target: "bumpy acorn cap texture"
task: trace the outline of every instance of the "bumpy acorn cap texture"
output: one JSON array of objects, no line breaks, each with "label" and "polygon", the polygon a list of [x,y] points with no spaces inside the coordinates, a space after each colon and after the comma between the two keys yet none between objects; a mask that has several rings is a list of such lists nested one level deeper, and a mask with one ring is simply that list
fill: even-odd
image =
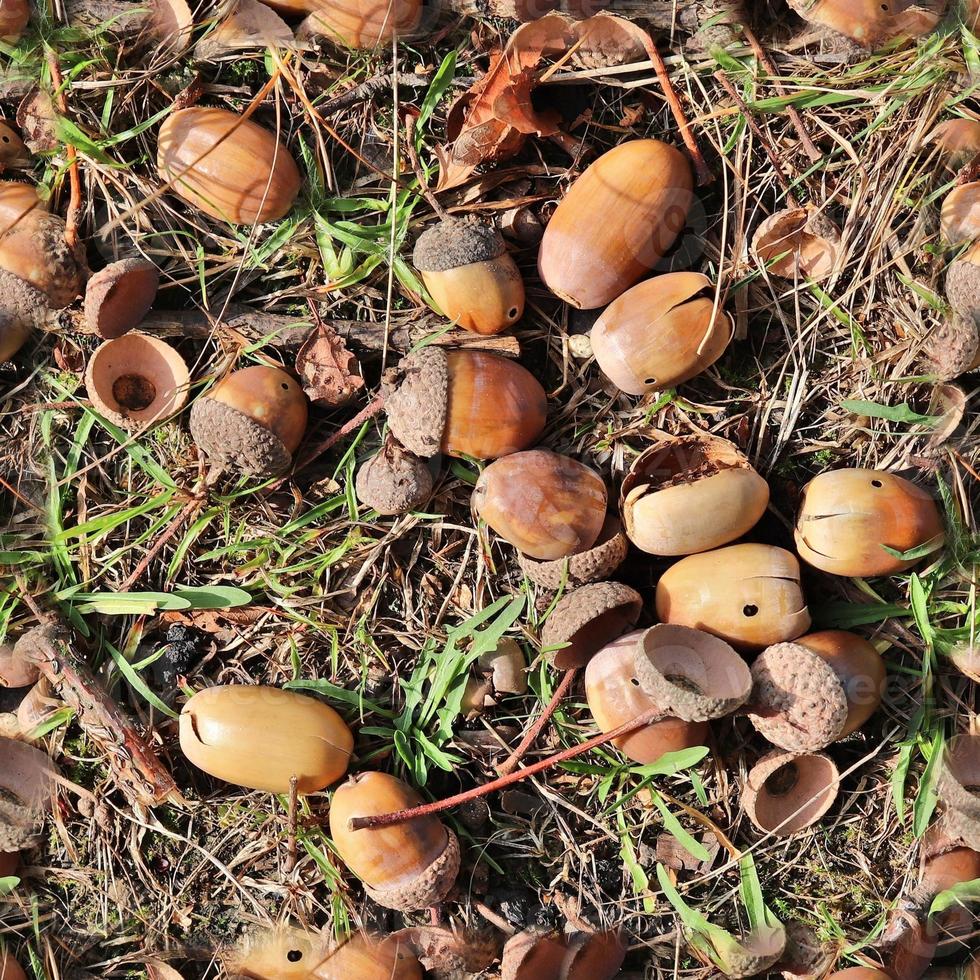
[{"label": "bumpy acorn cap texture", "polygon": [[447,842],[442,854],[425,869],[414,881],[405,885],[385,888],[365,885],[365,891],[377,902],[384,907],[401,911],[410,911],[424,909],[441,902],[453,887],[459,871],[461,856],[458,838],[451,829],[446,828]]},{"label": "bumpy acorn cap texture", "polygon": [[441,272],[475,263],[494,260],[506,252],[506,248],[503,239],[496,227],[484,224],[473,215],[462,218],[447,217],[428,229],[417,240],[413,255],[413,264],[419,270],[425,272]]},{"label": "bumpy acorn cap texture", "polygon": [[385,406],[391,432],[405,448],[421,457],[431,457],[440,451],[447,418],[449,373],[447,355],[442,349],[431,346],[405,357],[397,367],[386,373],[383,383]]},{"label": "bumpy acorn cap texture", "polygon": [[64,239],[65,223],[59,216],[47,213],[37,213],[30,223],[32,243],[39,253],[46,255],[51,273],[49,285],[45,292],[51,307],[57,309],[65,308],[80,294],[85,277],[85,263],[83,246],[79,245],[71,248]]},{"label": "bumpy acorn cap texture", "polygon": [[230,464],[247,474],[262,477],[278,475],[288,469],[293,458],[277,435],[236,409],[214,398],[205,396],[198,399],[191,408],[189,424],[192,437],[206,455],[223,464]]},{"label": "bumpy acorn cap texture", "polygon": [[980,324],[972,317],[954,315],[945,320],[939,327],[931,332],[923,346],[923,355],[928,364],[931,373],[935,374],[939,380],[947,381],[957,378],[978,366],[977,362],[980,357]]},{"label": "bumpy acorn cap texture", "polygon": [[159,284],[159,272],[153,264],[141,258],[131,257],[112,263],[92,276],[85,287],[84,314],[87,327],[105,339],[113,339],[138,326],[149,310],[155,298]]},{"label": "bumpy acorn cap texture", "polygon": [[951,263],[946,272],[945,291],[947,299],[955,311],[962,316],[976,321],[980,316],[980,263],[977,245],[973,245],[970,249]]},{"label": "bumpy acorn cap texture", "polygon": [[421,505],[431,494],[433,487],[433,477],[425,462],[391,441],[384,446],[376,455],[361,465],[355,479],[355,489],[358,500],[384,515],[404,514]]},{"label": "bumpy acorn cap texture", "polygon": [[608,515],[604,524],[597,543],[587,550],[565,558],[550,560],[538,560],[518,552],[518,562],[526,577],[543,589],[557,591],[562,585],[563,579],[568,587],[574,588],[608,578],[626,558],[629,543],[618,518]]},{"label": "bumpy acorn cap texture", "polygon": [[799,643],[783,642],[769,647],[760,654],[752,666],[753,687],[751,701],[752,705],[766,708],[774,714],[761,715],[749,712],[750,721],[761,734],[775,745],[792,752],[815,752],[834,742],[843,730],[848,712],[848,699],[842,682],[831,666],[815,653]]}]

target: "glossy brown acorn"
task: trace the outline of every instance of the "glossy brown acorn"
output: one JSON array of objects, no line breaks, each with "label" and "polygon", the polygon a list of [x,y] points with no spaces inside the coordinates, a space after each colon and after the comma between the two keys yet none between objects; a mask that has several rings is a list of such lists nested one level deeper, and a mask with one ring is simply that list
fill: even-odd
[{"label": "glossy brown acorn", "polygon": [[[592,657],[585,670],[585,688],[588,706],[601,732],[607,732],[633,719],[656,704],[640,685],[634,668],[636,648],[646,631],[638,630],[625,635],[606,646]],[[641,764],[652,764],[666,753],[704,744],[708,730],[707,722],[690,722],[668,715],[628,735],[617,737],[613,742],[629,759]]]},{"label": "glossy brown acorn", "polygon": [[890,44],[903,44],[933,31],[942,19],[946,8],[946,0],[919,0],[915,4],[903,0],[829,0],[791,0],[790,6],[806,20],[850,39],[866,49],[875,50]]},{"label": "glossy brown acorn", "polygon": [[161,126],[158,139],[157,166],[163,179],[169,181],[174,192],[210,216],[234,224],[262,223],[279,219],[288,212],[300,190],[302,179],[294,159],[274,134],[251,120],[220,108],[190,107],[172,113]]},{"label": "glossy brown acorn", "polygon": [[248,788],[277,793],[289,793],[293,776],[297,777],[297,791],[302,794],[317,792],[339,779],[347,770],[353,746],[353,735],[339,714],[328,705],[298,693],[271,687],[234,685],[214,687],[200,691],[187,702],[181,712],[179,726],[181,748],[188,760],[213,776]]},{"label": "glossy brown acorn", "polygon": [[[48,305],[54,309],[60,309],[68,305],[81,293],[87,272],[84,260],[84,251],[81,246],[69,247],[65,238],[66,225],[59,216],[49,213],[44,207],[36,206],[20,213],[20,208],[29,205],[29,194],[18,189],[10,191],[11,201],[9,207],[0,210],[0,220],[6,227],[0,235],[0,267],[34,286],[44,294]],[[19,186],[11,184],[8,189]]]},{"label": "glossy brown acorn", "polygon": [[0,952],[0,980],[27,980],[26,974],[20,965],[14,958],[12,953],[6,952]]},{"label": "glossy brown acorn", "polygon": [[576,554],[590,548],[599,536],[606,515],[607,491],[601,477],[587,466],[569,457],[539,449],[508,455],[490,464],[482,473],[473,491],[472,505],[476,513],[505,540],[524,554],[536,559],[553,560]]},{"label": "glossy brown acorn", "polygon": [[637,140],[624,143],[601,156],[575,181],[549,221],[540,246],[538,267],[541,278],[553,293],[577,308],[592,309],[611,303],[658,263],[684,227],[692,200],[693,179],[688,161],[676,148],[655,140]]},{"label": "glossy brown acorn", "polygon": [[34,186],[18,181],[0,181],[0,234],[7,231],[34,209],[39,207],[43,210],[48,210],[38,195],[37,190]]},{"label": "glossy brown acorn", "polygon": [[980,237],[980,180],[956,186],[944,199],[941,208],[941,229],[943,237],[950,243],[956,245],[972,242]]},{"label": "glossy brown acorn", "polygon": [[891,554],[886,547],[902,553],[931,544],[931,551],[940,548],[944,539],[943,523],[935,503],[928,493],[906,479],[884,471],[856,468],[829,471],[818,475],[805,487],[796,527],[795,540],[800,557],[809,564],[831,574],[862,577],[894,574],[909,568],[924,556],[903,559]]},{"label": "glossy brown acorn", "polygon": [[378,772],[365,772],[355,776],[336,790],[332,798],[329,819],[331,836],[339,857],[363,883],[368,894],[381,905],[392,909],[409,910],[426,908],[442,900],[454,884],[459,867],[460,854],[457,836],[433,816],[417,818],[391,826],[352,830],[349,825],[350,818],[395,812],[421,803],[421,797],[407,784],[393,776]]},{"label": "glossy brown acorn", "polygon": [[389,44],[394,36],[403,37],[409,35],[419,26],[422,10],[422,0],[301,0],[302,6],[295,0],[280,0],[275,6],[289,8],[289,13],[298,8],[311,11],[299,30],[298,37],[310,34],[325,38],[341,46],[362,49],[369,49]]}]

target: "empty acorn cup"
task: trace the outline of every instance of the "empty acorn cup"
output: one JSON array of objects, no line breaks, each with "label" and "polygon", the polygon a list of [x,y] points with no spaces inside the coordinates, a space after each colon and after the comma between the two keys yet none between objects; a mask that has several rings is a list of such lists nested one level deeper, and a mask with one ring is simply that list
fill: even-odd
[{"label": "empty acorn cup", "polygon": [[525,575],[538,586],[547,590],[556,591],[563,585],[574,589],[586,584],[603,580],[613,574],[626,558],[629,543],[619,519],[612,515],[607,515],[595,543],[587,549],[566,557],[550,560],[539,560],[518,552],[518,562]]},{"label": "empty acorn cup", "polygon": [[830,808],[838,795],[839,783],[839,772],[833,760],[824,754],[798,754],[775,750],[762,757],[750,771],[742,791],[742,805],[753,824],[763,832],[783,836],[791,835],[818,822]]},{"label": "empty acorn cup", "polygon": [[642,608],[642,597],[630,587],[614,582],[600,582],[583,586],[568,593],[555,605],[541,631],[541,645],[547,647],[565,646],[546,655],[556,669],[563,670],[583,666],[603,647],[634,626],[639,618]]},{"label": "empty acorn cup", "polygon": [[857,635],[843,631],[832,630],[810,634],[795,641],[774,644],[761,653],[752,666],[753,688],[749,718],[757,730],[772,743],[788,751],[805,752],[817,751],[855,731],[862,726],[880,705],[887,672],[882,658],[870,643]]},{"label": "empty acorn cup", "polygon": [[131,332],[116,339],[108,340],[99,346],[88,361],[85,378],[88,394],[97,411],[116,424],[125,427],[162,419],[180,410],[187,402],[190,377],[186,364],[176,350],[161,340],[138,332]]},{"label": "empty acorn cup", "polygon": [[105,339],[113,339],[121,336],[139,325],[154,302],[159,285],[159,272],[153,264],[141,258],[128,258],[113,263],[91,276],[86,285],[84,307],[86,325],[92,332]]}]

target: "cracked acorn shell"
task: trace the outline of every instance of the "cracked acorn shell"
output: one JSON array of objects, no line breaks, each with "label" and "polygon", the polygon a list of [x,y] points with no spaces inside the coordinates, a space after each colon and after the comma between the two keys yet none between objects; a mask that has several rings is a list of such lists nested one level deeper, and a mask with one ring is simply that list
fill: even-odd
[{"label": "cracked acorn shell", "polygon": [[632,395],[642,395],[653,389],[675,386],[703,372],[722,356],[734,334],[734,323],[724,310],[715,308],[714,296],[703,295],[710,287],[710,280],[700,273],[677,272],[653,277],[632,287],[607,306],[593,327],[590,335],[593,354],[603,373],[621,390]]},{"label": "cracked acorn shell", "polygon": [[[423,7],[422,0],[304,0],[303,9],[311,11],[297,31],[297,39],[302,40],[309,36],[322,37],[341,46],[362,49],[370,49],[390,43],[395,36],[404,37],[413,33],[420,24]],[[290,12],[300,6],[293,0],[289,0]]]},{"label": "cracked acorn shell", "polygon": [[300,173],[292,156],[274,134],[251,120],[224,109],[195,106],[178,110],[170,115],[161,126],[158,138],[157,166],[162,180],[171,181],[171,189],[186,201],[212,217],[233,224],[263,223],[280,219],[290,210],[302,184]]},{"label": "cracked acorn shell", "polygon": [[906,479],[884,471],[855,468],[829,471],[815,477],[802,491],[802,500],[795,533],[795,540],[800,557],[809,564],[827,573],[852,577],[867,577],[894,574],[912,567],[922,557],[903,560],[885,550],[885,546],[903,553],[932,543],[934,550],[942,546],[944,538],[943,523],[936,505],[928,493]]},{"label": "cracked acorn shell", "polygon": [[404,911],[423,909],[442,901],[456,882],[460,862],[460,850],[456,835],[435,816],[418,817],[392,826],[351,830],[348,821],[354,817],[389,813],[421,804],[421,796],[401,779],[379,772],[364,772],[352,777],[334,792],[329,815],[330,832],[337,853],[353,874],[360,879],[371,898],[387,908]]},{"label": "cracked acorn shell", "polygon": [[886,669],[882,658],[869,642],[854,634],[838,630],[828,630],[805,635],[794,642],[781,642],[768,647],[752,664],[753,689],[751,703],[766,710],[759,713],[750,710],[749,717],[755,729],[776,746],[794,752],[815,752],[859,729],[878,708],[886,682]]},{"label": "cracked acorn shell", "polygon": [[627,535],[636,546],[647,553],[666,556],[686,555],[710,550],[729,543],[747,533],[765,513],[769,499],[769,486],[734,444],[707,434],[665,438],[644,451],[632,464],[622,484],[620,495],[620,510]]},{"label": "cracked acorn shell", "polygon": [[918,3],[908,0],[814,0],[790,0],[790,6],[809,23],[824,27],[851,40],[866,50],[877,50],[885,46],[906,44],[933,31],[942,20],[946,7],[946,0],[922,0]]},{"label": "cracked acorn shell", "polygon": [[210,688],[198,692],[184,705],[179,718],[180,749],[192,764],[215,777],[247,788],[275,793],[289,793],[292,776],[297,777],[297,790],[301,795],[318,792],[337,780],[347,771],[353,747],[353,736],[349,727],[333,708],[310,697],[274,687],[230,685]]},{"label": "cracked acorn shell", "polygon": [[668,569],[658,583],[656,591],[656,611],[661,622],[687,626],[716,635],[737,647],[760,648],[799,637],[810,627],[811,620],[802,591],[799,564],[794,555],[782,548],[756,543],[743,543],[685,557]]},{"label": "cracked acorn shell", "polygon": [[[657,704],[641,686],[635,670],[637,648],[646,632],[638,630],[626,634],[603,647],[587,664],[584,677],[585,692],[590,711],[601,732],[608,732],[633,719]],[[665,709],[665,716],[629,734],[613,739],[613,744],[630,759],[640,764],[653,764],[665,754],[704,744],[708,731],[707,722],[690,722],[667,714]]]},{"label": "cracked acorn shell", "polygon": [[655,267],[684,228],[692,200],[693,181],[690,166],[680,150],[657,140],[643,139],[623,143],[602,155],[574,182],[551,217],[541,241],[538,264],[540,278],[555,295],[579,309],[594,309],[611,303]]},{"label": "cracked acorn shell", "polygon": [[779,211],[763,221],[756,230],[752,238],[751,251],[760,263],[766,266],[768,272],[783,278],[792,279],[803,277],[820,282],[830,277],[837,266],[841,249],[841,233],[839,228],[821,212],[812,208],[792,208]]},{"label": "cracked acorn shell", "polygon": [[308,416],[307,401],[299,384],[286,371],[263,365],[257,365],[232,372],[192,405],[190,416],[190,431],[199,448],[220,464],[230,464],[247,474],[265,476],[281,473],[292,465],[292,455],[304,436]]},{"label": "cracked acorn shell", "polygon": [[573,555],[553,560],[537,560],[519,552],[517,558],[520,566],[527,578],[543,589],[556,592],[564,584],[573,589],[586,584],[603,580],[612,575],[625,559],[628,552],[628,541],[618,517],[607,515],[596,541],[590,548]]},{"label": "cracked acorn shell", "polygon": [[48,304],[52,309],[61,309],[69,305],[81,293],[86,275],[84,251],[81,245],[71,248],[65,241],[65,223],[59,216],[49,213],[42,207],[34,207],[4,230],[0,236],[0,267],[34,286],[46,296]]},{"label": "cracked acorn shell", "polygon": [[524,283],[514,260],[508,252],[498,230],[470,217],[460,219],[449,217],[425,231],[419,238],[414,249],[413,262],[430,294],[441,312],[460,327],[481,335],[497,334],[516,323],[523,314],[525,299]]},{"label": "cracked acorn shell", "polygon": [[491,463],[480,476],[472,493],[471,505],[476,514],[501,537],[523,554],[539,560],[555,560],[587,551],[597,540],[606,517],[607,491],[600,475],[575,459],[542,449],[536,449],[510,454]]},{"label": "cracked acorn shell", "polygon": [[742,790],[742,805],[753,824],[761,831],[779,836],[789,836],[817,823],[826,813],[837,798],[839,787],[839,772],[833,760],[825,754],[798,754],[775,750],[763,756],[750,770]]},{"label": "cracked acorn shell", "polygon": [[407,356],[384,378],[385,406],[392,434],[405,448],[421,457],[430,457],[438,453],[482,459],[493,459],[526,449],[535,444],[544,428],[547,415],[547,397],[541,385],[528,370],[518,363],[493,354],[467,350],[445,351],[431,346]]},{"label": "cracked acorn shell", "polygon": [[943,238],[951,244],[956,245],[972,242],[980,238],[980,180],[956,186],[944,199],[941,208],[940,222]]}]

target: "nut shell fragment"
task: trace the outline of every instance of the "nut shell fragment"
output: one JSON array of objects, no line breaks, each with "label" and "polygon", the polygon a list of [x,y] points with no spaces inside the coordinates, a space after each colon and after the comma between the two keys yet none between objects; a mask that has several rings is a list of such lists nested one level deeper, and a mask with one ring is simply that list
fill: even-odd
[{"label": "nut shell fragment", "polygon": [[825,280],[833,274],[839,262],[841,249],[841,233],[834,223],[819,211],[800,208],[794,208],[777,212],[762,222],[754,234],[751,247],[754,255],[772,274],[789,279],[801,277],[819,281]]}]

